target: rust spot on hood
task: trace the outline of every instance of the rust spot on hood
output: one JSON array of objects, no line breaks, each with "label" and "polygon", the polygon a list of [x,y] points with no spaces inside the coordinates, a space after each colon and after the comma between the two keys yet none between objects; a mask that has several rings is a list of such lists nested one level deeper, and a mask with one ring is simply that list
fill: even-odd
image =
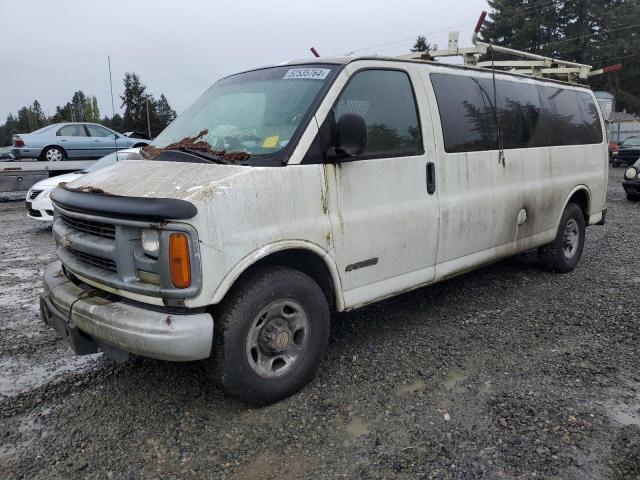
[{"label": "rust spot on hood", "polygon": [[250,154],[246,152],[228,152],[225,150],[216,150],[207,142],[201,139],[209,133],[206,129],[199,132],[196,136],[190,137],[186,137],[177,142],[173,143],[161,148],[149,145],[142,148],[142,150],[153,158],[157,157],[161,153],[165,151],[186,149],[190,150],[194,150],[211,156],[215,156],[230,162],[239,162],[244,161],[250,158]]}]

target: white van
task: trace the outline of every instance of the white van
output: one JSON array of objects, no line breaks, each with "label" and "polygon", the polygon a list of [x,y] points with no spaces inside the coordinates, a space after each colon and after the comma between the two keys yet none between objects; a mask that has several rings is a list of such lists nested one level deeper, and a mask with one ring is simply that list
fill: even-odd
[{"label": "white van", "polygon": [[125,359],[129,353],[175,361],[206,359],[226,392],[253,404],[267,404],[289,395],[308,383],[321,360],[328,340],[331,312],[349,310],[451,277],[537,246],[550,269],[566,273],[576,268],[584,245],[585,227],[604,223],[607,174],[607,143],[595,97],[589,89],[565,83],[430,62],[376,58],[323,59],[264,68],[231,76],[217,82],[159,136],[147,150],[147,160],[125,161],[85,176],[51,193],[55,209],[54,232],[59,260],[45,271],[42,316],[81,354],[101,350],[116,359]]}]

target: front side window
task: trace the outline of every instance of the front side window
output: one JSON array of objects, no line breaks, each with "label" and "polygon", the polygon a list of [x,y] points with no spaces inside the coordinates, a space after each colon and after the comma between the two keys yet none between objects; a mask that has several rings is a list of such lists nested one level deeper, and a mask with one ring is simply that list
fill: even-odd
[{"label": "front side window", "polygon": [[106,128],[95,125],[86,125],[87,128],[91,137],[105,137],[112,136],[114,132],[112,132],[107,129]]},{"label": "front side window", "polygon": [[270,68],[243,73],[220,80],[211,87],[189,108],[179,116],[153,141],[152,146],[159,149],[181,142],[205,142],[199,145],[216,151],[243,152],[253,157],[270,156],[286,148],[306,118],[311,118],[313,107],[323,90],[330,84],[337,69],[336,65],[313,64]]},{"label": "front side window", "polygon": [[66,125],[58,130],[57,136],[66,136],[83,137],[87,136],[83,125]]},{"label": "front side window", "polygon": [[409,77],[406,72],[395,70],[365,70],[355,74],[344,89],[333,108],[336,123],[345,112],[363,116],[367,126],[367,145],[360,158],[404,156],[422,154],[422,139],[415,98]]}]

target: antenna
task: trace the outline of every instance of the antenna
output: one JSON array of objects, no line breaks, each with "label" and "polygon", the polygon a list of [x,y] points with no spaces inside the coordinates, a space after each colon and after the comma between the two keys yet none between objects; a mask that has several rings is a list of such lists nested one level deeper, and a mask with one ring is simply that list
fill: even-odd
[{"label": "antenna", "polygon": [[321,56],[320,55],[314,47],[311,47],[310,50],[313,55],[317,58]]},{"label": "antenna", "polygon": [[[112,119],[113,119],[115,115],[115,111],[114,100],[113,91],[112,74],[111,67],[110,56],[108,56],[108,65],[109,75],[110,89],[112,108]],[[117,136],[114,136],[114,144],[116,157],[116,161],[118,161]]]}]

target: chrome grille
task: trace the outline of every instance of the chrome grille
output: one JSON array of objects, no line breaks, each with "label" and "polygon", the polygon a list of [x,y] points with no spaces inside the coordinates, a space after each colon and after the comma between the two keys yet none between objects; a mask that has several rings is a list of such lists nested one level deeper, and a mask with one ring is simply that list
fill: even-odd
[{"label": "chrome grille", "polygon": [[72,218],[58,211],[58,216],[65,224],[74,229],[83,232],[102,237],[104,238],[115,239],[115,228],[114,224],[86,220],[78,218]]},{"label": "chrome grille", "polygon": [[103,258],[90,254],[78,251],[71,248],[66,248],[68,252],[79,260],[97,267],[103,268],[117,273],[117,268],[115,263],[111,260]]},{"label": "chrome grille", "polygon": [[31,191],[28,198],[30,199],[28,200],[33,200],[43,191],[41,190],[31,190]]}]

